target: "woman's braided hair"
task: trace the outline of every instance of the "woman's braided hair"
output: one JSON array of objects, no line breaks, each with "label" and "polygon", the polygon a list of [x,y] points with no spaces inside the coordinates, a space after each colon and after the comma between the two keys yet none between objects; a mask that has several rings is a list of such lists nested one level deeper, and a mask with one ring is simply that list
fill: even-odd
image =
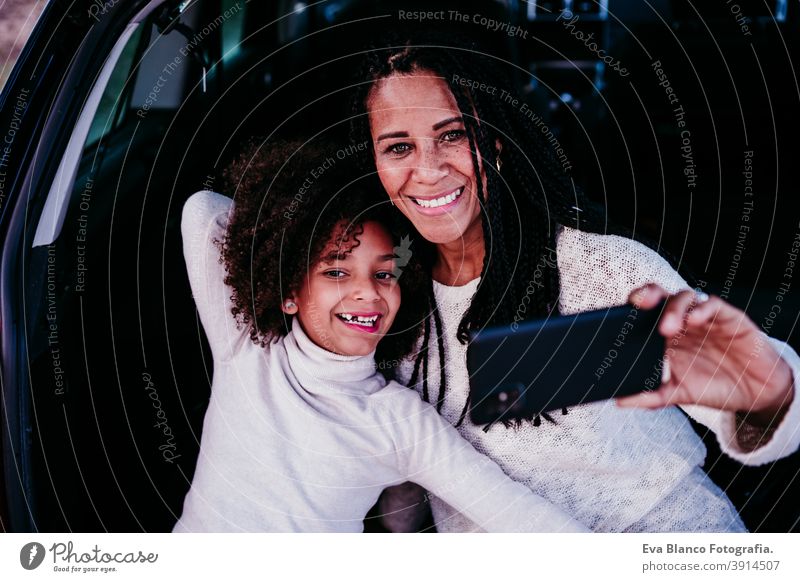
[{"label": "woman's braided hair", "polygon": [[[562,225],[586,231],[631,237],[631,231],[607,221],[605,213],[588,199],[563,170],[541,130],[530,116],[521,113],[520,108],[499,97],[502,89],[514,95],[514,87],[502,72],[504,62],[480,51],[474,42],[439,34],[418,34],[411,38],[398,36],[366,51],[352,106],[351,139],[359,143],[371,138],[366,104],[375,82],[393,75],[430,72],[442,78],[448,85],[463,116],[472,153],[475,174],[479,176],[479,156],[486,175],[488,197],[484,198],[482,179],[477,179],[479,199],[486,200],[482,217],[485,251],[480,285],[458,328],[458,340],[466,344],[470,332],[488,325],[507,325],[514,321],[546,317],[556,308],[559,294],[559,278],[556,263],[545,258],[555,255],[557,230]],[[432,332],[430,323],[425,324],[422,346],[409,384],[414,387],[421,374],[423,397],[428,401],[427,370],[428,348]],[[434,315],[441,371],[437,408],[441,410],[445,392],[444,355],[441,327],[431,285],[428,289],[428,305]],[[495,170],[498,139],[501,144],[502,171]],[[472,88],[482,83],[497,88],[493,93]],[[469,404],[467,400],[457,425],[463,422]],[[427,251],[431,261],[435,253]],[[530,303],[521,302],[526,296]]]}]

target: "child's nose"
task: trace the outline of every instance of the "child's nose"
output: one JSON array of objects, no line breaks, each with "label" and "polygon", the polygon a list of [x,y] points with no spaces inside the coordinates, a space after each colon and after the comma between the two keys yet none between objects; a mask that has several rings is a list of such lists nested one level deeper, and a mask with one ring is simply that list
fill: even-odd
[{"label": "child's nose", "polygon": [[375,301],[381,298],[378,292],[378,281],[371,277],[365,278],[367,277],[358,279],[354,282],[353,295],[354,299],[364,301]]}]

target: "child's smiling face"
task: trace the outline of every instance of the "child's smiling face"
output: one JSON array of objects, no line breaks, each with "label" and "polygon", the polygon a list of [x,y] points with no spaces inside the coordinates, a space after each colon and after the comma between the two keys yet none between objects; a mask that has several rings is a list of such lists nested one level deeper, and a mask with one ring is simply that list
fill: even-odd
[{"label": "child's smiling face", "polygon": [[[336,254],[340,249],[335,241],[330,242],[321,255],[330,258],[310,267],[303,286],[292,298],[297,306],[287,313],[296,312],[304,331],[314,343],[330,351],[345,355],[367,355],[376,349],[377,344],[390,328],[400,306],[401,290],[394,273],[394,246],[392,238],[380,223],[372,221],[363,223],[363,233],[356,235],[359,244],[346,253]],[[344,224],[339,223],[334,231],[339,231]]]}]

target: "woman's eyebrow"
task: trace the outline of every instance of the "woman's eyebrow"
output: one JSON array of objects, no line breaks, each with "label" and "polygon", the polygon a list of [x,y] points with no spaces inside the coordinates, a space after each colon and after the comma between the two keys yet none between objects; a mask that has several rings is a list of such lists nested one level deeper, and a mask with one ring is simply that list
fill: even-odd
[{"label": "woman's eyebrow", "polygon": [[[405,138],[409,137],[409,133],[405,131],[398,131],[378,135],[376,143],[386,139],[401,138]],[[432,128],[435,131],[452,123],[458,122],[463,124],[463,120],[462,116],[455,116],[450,118],[440,121],[433,125]]]},{"label": "woman's eyebrow", "polygon": [[399,132],[394,132],[382,134],[377,137],[376,143],[381,141],[385,139],[400,138],[405,138],[409,137],[408,132],[402,131],[397,131]]},{"label": "woman's eyebrow", "polygon": [[464,122],[462,116],[455,116],[436,123],[432,127],[433,131],[440,129],[445,126],[455,122],[462,123]]}]

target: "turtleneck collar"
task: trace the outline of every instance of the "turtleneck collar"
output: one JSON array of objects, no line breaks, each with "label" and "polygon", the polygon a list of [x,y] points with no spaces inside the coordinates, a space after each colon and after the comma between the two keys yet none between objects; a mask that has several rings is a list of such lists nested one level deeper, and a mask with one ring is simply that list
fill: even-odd
[{"label": "turtleneck collar", "polygon": [[304,332],[296,316],[292,322],[292,330],[283,340],[291,370],[302,387],[310,392],[317,393],[332,392],[359,395],[372,394],[385,386],[386,380],[376,369],[374,351],[364,356],[349,356],[333,353],[315,344]]}]

